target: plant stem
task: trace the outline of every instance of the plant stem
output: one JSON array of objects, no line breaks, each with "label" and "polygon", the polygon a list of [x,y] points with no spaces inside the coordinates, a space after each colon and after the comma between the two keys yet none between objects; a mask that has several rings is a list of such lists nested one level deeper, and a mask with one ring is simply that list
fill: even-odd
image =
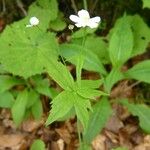
[{"label": "plant stem", "polygon": [[84,9],[87,10],[87,1],[85,0],[83,0]]},{"label": "plant stem", "polygon": [[75,12],[77,13],[77,9],[78,10],[74,0],[71,0],[72,6]]}]

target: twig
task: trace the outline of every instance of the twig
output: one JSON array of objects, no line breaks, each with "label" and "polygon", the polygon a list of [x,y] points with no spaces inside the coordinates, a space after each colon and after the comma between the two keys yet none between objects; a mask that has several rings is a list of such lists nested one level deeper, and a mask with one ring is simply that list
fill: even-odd
[{"label": "twig", "polygon": [[71,0],[72,6],[76,14],[78,11],[78,10],[74,0]]},{"label": "twig", "polygon": [[127,91],[131,89],[140,83],[142,82],[140,81],[138,81],[132,84],[127,88],[124,90]]},{"label": "twig", "polygon": [[16,0],[17,5],[23,13],[25,17],[26,15],[27,17],[27,13],[23,6],[23,4],[20,0]]},{"label": "twig", "polygon": [[2,0],[2,11],[5,12],[6,11],[6,7],[5,0]]}]

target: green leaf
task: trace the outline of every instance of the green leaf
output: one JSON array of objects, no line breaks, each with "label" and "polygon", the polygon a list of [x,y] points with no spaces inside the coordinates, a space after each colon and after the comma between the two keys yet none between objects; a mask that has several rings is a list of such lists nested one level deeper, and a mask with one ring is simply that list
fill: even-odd
[{"label": "green leaf", "polygon": [[89,118],[89,114],[88,109],[92,110],[91,109],[91,105],[89,99],[86,99],[80,96],[75,93],[73,95],[73,99],[72,99],[74,103],[74,106],[77,117],[80,121],[83,126],[84,130],[87,126],[87,125]]},{"label": "green leaf", "polygon": [[150,83],[150,60],[146,60],[144,61],[139,63],[134,66],[126,72],[123,74],[128,78],[134,79],[148,83]]},{"label": "green leaf", "polygon": [[55,31],[61,31],[65,29],[67,25],[65,21],[63,19],[62,20],[63,16],[61,12],[56,19],[50,22],[50,28]]},{"label": "green leaf", "polygon": [[33,106],[39,99],[39,94],[34,90],[30,89],[30,91],[28,91],[28,97],[27,108],[29,108]]},{"label": "green leaf", "polygon": [[67,60],[76,65],[77,65],[77,59],[81,53],[82,52],[83,57],[85,57],[83,68],[91,71],[95,71],[100,73],[105,74],[107,73],[102,63],[96,55],[96,54],[93,53],[92,50],[90,51],[85,48],[85,47],[75,44],[64,44],[60,45],[60,47],[61,55],[64,56]]},{"label": "green leaf", "polygon": [[101,79],[97,80],[81,80],[81,87],[84,88],[89,88],[94,89],[98,88],[102,85],[103,81],[104,80]]},{"label": "green leaf", "polygon": [[135,116],[138,116],[140,124],[140,126],[146,133],[150,133],[150,127],[149,129],[150,125],[150,114],[149,116],[150,112],[150,108],[147,106],[143,104],[131,104],[126,100],[122,100],[120,101],[121,103],[122,104],[127,107],[130,112]]},{"label": "green leaf", "polygon": [[48,125],[60,118],[64,117],[71,109],[73,106],[73,102],[72,102],[73,100],[72,93],[68,91],[65,91],[61,92],[58,96],[53,99],[51,103],[52,103],[52,108],[49,116],[46,122],[46,125]]},{"label": "green leaf", "polygon": [[94,105],[92,110],[93,110],[90,114],[90,118],[88,122],[88,125],[83,134],[85,136],[83,136],[85,143],[89,143],[90,144],[91,142],[95,137],[102,129],[105,125],[108,119],[112,113],[111,107],[109,101],[108,103],[108,99],[105,97],[103,98],[99,101],[99,102]]},{"label": "green leaf", "polygon": [[147,49],[148,44],[150,41],[150,30],[149,28],[142,18],[138,15],[133,15],[135,16],[129,16],[130,22],[130,23],[132,29],[134,40],[134,44],[132,52],[132,56],[135,56],[143,53],[146,52],[146,47]]},{"label": "green leaf", "polygon": [[35,83],[35,89],[38,93],[48,96],[50,98],[52,98],[52,92],[51,91],[49,79],[44,79],[40,76],[36,77],[38,76],[34,77],[34,79],[33,79]]},{"label": "green leaf", "polygon": [[14,103],[14,98],[12,94],[10,92],[6,91],[7,92],[0,93],[0,107],[5,108],[11,108]]},{"label": "green leaf", "polygon": [[46,58],[46,69],[48,73],[62,88],[67,90],[72,89],[74,82],[74,80],[72,76],[68,70],[66,66],[65,66],[60,62],[58,62],[48,58]]},{"label": "green leaf", "polygon": [[55,20],[57,18],[58,12],[58,4],[57,0],[37,0],[37,4],[41,6],[44,10],[48,10],[50,12],[46,15],[51,18],[49,19],[51,20]]},{"label": "green leaf", "polygon": [[92,89],[88,88],[80,88],[82,89],[78,89],[77,92],[79,95],[85,98],[91,99],[95,99],[95,98],[103,95],[108,96],[108,94],[103,92],[99,90]]},{"label": "green leaf", "polygon": [[[49,57],[51,59],[55,60],[57,59],[57,55],[58,47],[54,34],[50,33],[41,32],[37,27],[33,28],[26,28],[24,24],[21,22],[17,22],[10,26],[6,27],[0,38],[0,45],[1,49],[0,54],[0,61],[6,70],[16,75],[19,75],[24,77],[27,78],[32,75],[39,74],[45,71],[45,57]],[[20,40],[15,40],[18,39]]]},{"label": "green leaf", "polygon": [[33,104],[31,110],[33,115],[35,119],[38,119],[36,120],[40,119],[43,113],[43,109],[41,100],[39,98],[34,104],[34,106]]},{"label": "green leaf", "polygon": [[34,141],[31,146],[30,150],[45,150],[45,145],[43,141],[38,139]]},{"label": "green leaf", "polygon": [[[85,29],[86,28],[82,28],[78,30],[72,34],[72,38],[81,38],[90,34],[93,34],[96,30],[96,28],[92,29],[88,27]],[[86,29],[86,33],[85,31]]]},{"label": "green leaf", "polygon": [[110,61],[108,51],[108,45],[104,40],[103,38],[94,36],[87,36],[85,41],[85,45],[84,45],[87,49],[87,50],[91,51],[98,56],[99,59],[104,63],[109,63]]},{"label": "green leaf", "polygon": [[13,86],[23,84],[24,82],[24,81],[15,77],[7,75],[0,75],[0,93],[1,93],[12,88]]},{"label": "green leaf", "polygon": [[109,55],[112,63],[114,67],[121,67],[131,56],[132,51],[133,47],[133,36],[131,28],[128,20],[130,20],[124,15],[116,24],[113,30],[113,32],[110,39],[109,48]]},{"label": "green leaf", "polygon": [[13,121],[14,121],[17,126],[19,126],[19,124],[23,121],[25,113],[28,100],[28,94],[27,90],[23,90],[25,91],[20,92],[17,97],[17,98],[14,103],[11,110],[12,112]]},{"label": "green leaf", "polygon": [[148,0],[142,0],[143,2],[143,8],[150,8],[150,1]]},{"label": "green leaf", "polygon": [[111,89],[117,81],[122,80],[124,77],[122,73],[119,69],[113,68],[106,78],[105,77],[104,85],[106,92],[110,93]]}]

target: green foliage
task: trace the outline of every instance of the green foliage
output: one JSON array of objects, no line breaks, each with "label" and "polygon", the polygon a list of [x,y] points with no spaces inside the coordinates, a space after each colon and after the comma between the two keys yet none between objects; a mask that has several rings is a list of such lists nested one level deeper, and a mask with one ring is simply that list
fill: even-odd
[{"label": "green foliage", "polygon": [[139,63],[134,66],[126,72],[123,74],[128,78],[134,79],[145,82],[150,83],[150,60],[146,60],[144,61]]},{"label": "green foliage", "polygon": [[[61,46],[60,44],[60,49],[62,56],[63,56],[69,61],[76,65],[77,65],[77,57],[78,59],[79,55],[83,55],[85,57],[83,67],[84,68],[88,70],[94,71],[104,74],[106,74],[106,71],[101,61],[96,54],[95,54],[91,51],[88,50],[83,46],[75,44],[62,44]],[[82,50],[82,54],[81,52]]]},{"label": "green foliage", "polygon": [[14,103],[14,98],[12,94],[8,91],[5,92],[1,93],[0,94],[0,107],[5,108],[11,108]]},{"label": "green foliage", "polygon": [[117,23],[113,30],[110,40],[109,45],[109,54],[111,61],[113,65],[113,67],[117,67],[117,68],[122,66],[130,57],[132,52],[133,44],[133,36],[132,31],[130,26],[129,21],[126,15],[124,15]]},{"label": "green foliage", "polygon": [[144,21],[139,15],[135,15],[133,16],[128,16],[129,18],[132,31],[134,40],[134,43],[132,52],[132,56],[135,56],[141,54],[145,52],[147,47],[150,40],[150,30],[149,28]]},{"label": "green foliage", "polygon": [[27,90],[23,90],[25,91],[20,92],[17,97],[17,98],[14,103],[11,110],[12,112],[13,121],[14,121],[17,126],[23,121],[25,114],[27,104],[28,100],[28,94]]},{"label": "green foliage", "polygon": [[92,111],[90,114],[90,118],[88,122],[88,125],[83,134],[84,134],[83,139],[84,137],[84,142],[90,144],[91,142],[102,129],[105,126],[106,122],[110,116],[112,112],[111,107],[108,101],[107,97],[103,97],[102,99],[93,106]]},{"label": "green foliage", "polygon": [[139,120],[140,127],[147,133],[150,133],[150,127],[149,129],[150,125],[150,114],[149,116],[150,112],[150,108],[147,106],[143,104],[130,104],[127,100],[123,100],[119,102],[122,102],[120,103],[127,107],[130,112],[135,116],[138,116]]},{"label": "green foliage", "polygon": [[5,75],[0,75],[0,93],[1,93],[10,89],[14,86],[19,85],[24,83],[24,81],[13,76]]},{"label": "green foliage", "polygon": [[45,150],[45,143],[41,140],[38,139],[34,141],[31,146],[30,150]]},{"label": "green foliage", "polygon": [[148,0],[142,0],[143,2],[143,8],[150,8],[150,1]]}]

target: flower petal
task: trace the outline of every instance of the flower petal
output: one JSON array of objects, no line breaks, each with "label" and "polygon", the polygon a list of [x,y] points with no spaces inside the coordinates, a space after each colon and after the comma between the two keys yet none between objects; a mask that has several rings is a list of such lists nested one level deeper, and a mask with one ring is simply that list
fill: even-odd
[{"label": "flower petal", "polygon": [[79,18],[85,18],[90,19],[90,16],[87,10],[81,9],[83,10],[78,11],[78,14]]},{"label": "flower petal", "polygon": [[97,17],[90,18],[91,21],[97,23],[98,23],[102,20],[101,19],[99,16],[95,16]]},{"label": "flower petal", "polygon": [[97,28],[99,24],[90,20],[89,21],[87,25],[88,26],[91,28]]},{"label": "flower petal", "polygon": [[78,23],[80,20],[80,18],[78,16],[74,15],[70,15],[69,17],[71,21]]},{"label": "flower petal", "polygon": [[79,28],[83,26],[82,25],[81,23],[76,23],[75,26]]}]

